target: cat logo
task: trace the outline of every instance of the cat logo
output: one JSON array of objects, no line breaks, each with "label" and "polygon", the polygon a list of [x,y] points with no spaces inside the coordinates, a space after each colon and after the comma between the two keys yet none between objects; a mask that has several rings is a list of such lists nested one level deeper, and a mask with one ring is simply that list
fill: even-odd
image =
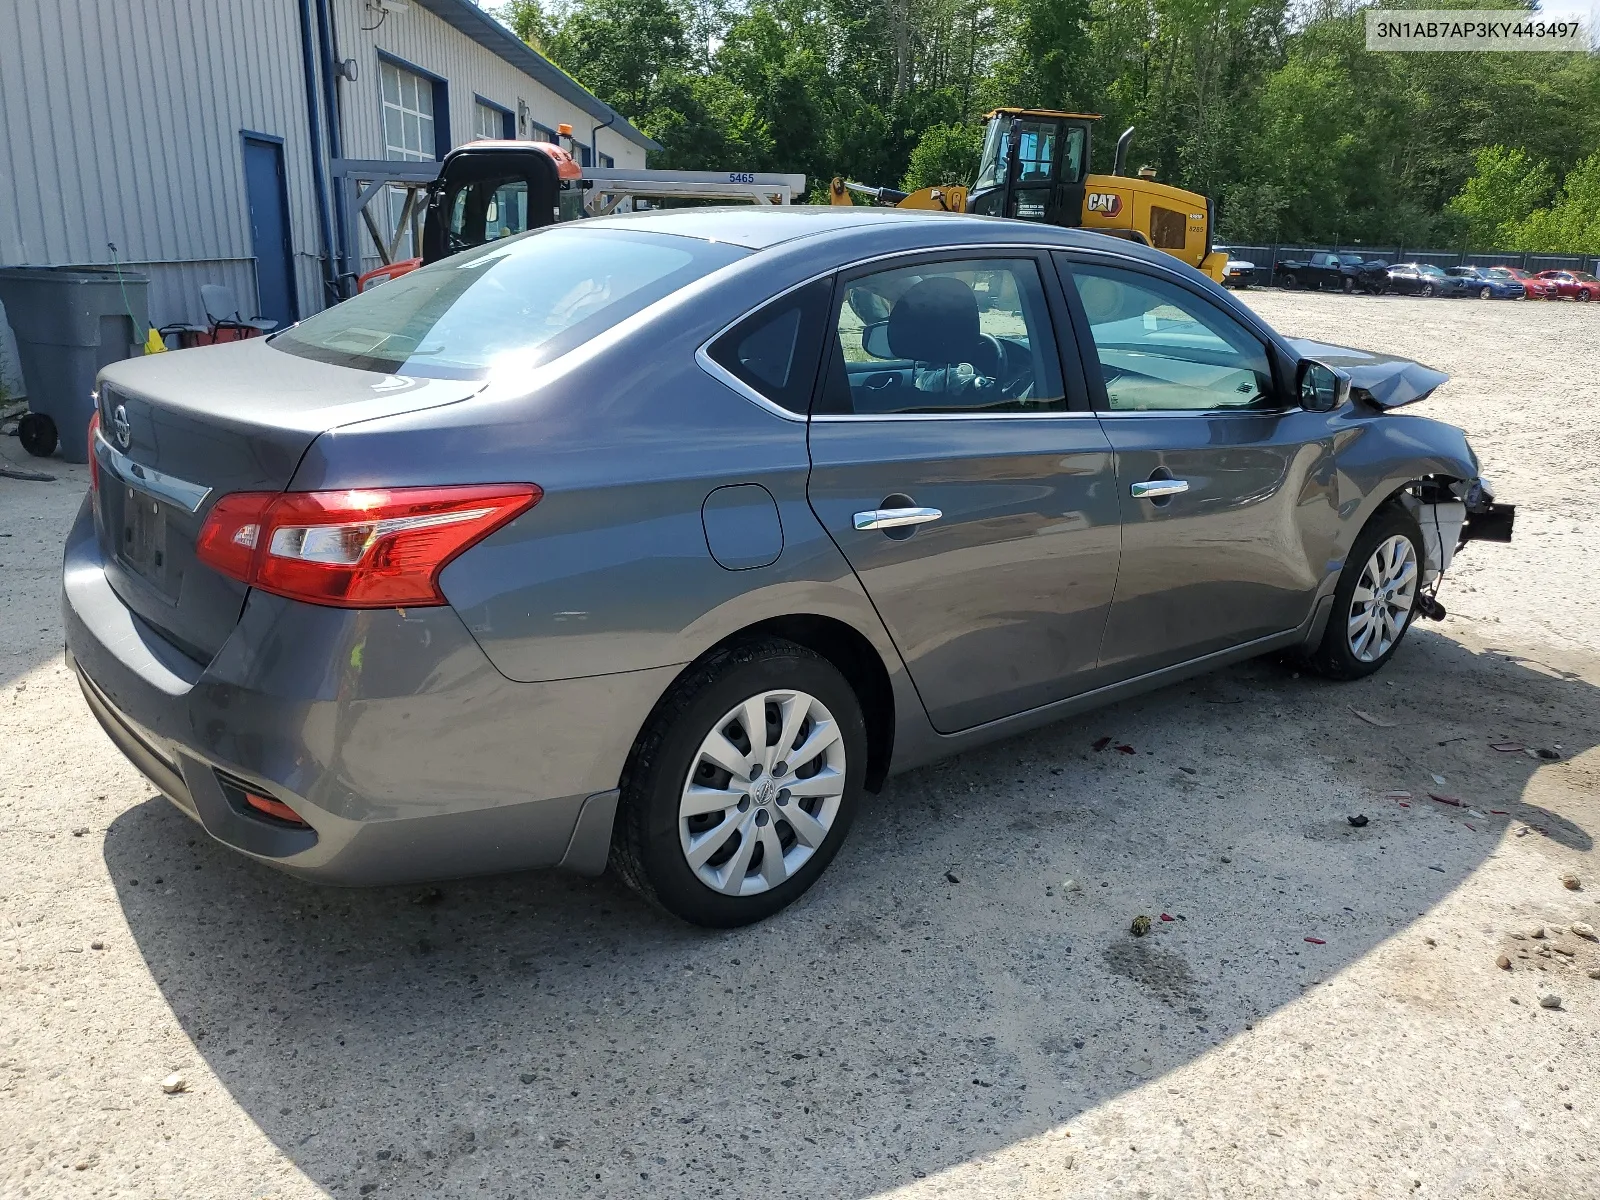
[{"label": "cat logo", "polygon": [[1117,193],[1088,193],[1086,200],[1086,207],[1089,212],[1105,216],[1115,216],[1120,213],[1122,206],[1122,197]]}]

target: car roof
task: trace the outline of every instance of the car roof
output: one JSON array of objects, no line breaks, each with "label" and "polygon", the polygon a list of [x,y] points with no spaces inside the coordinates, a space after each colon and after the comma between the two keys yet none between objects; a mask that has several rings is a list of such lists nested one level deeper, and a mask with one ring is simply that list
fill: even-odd
[{"label": "car roof", "polygon": [[[1001,218],[935,211],[835,205],[744,205],[685,209],[662,209],[590,218],[577,227],[600,228],[617,227],[724,242],[758,251],[787,242],[849,231],[868,232],[886,227],[907,233],[920,229],[934,235],[929,245],[943,244],[954,238],[970,237],[975,242],[998,241],[1035,243],[1041,246],[1099,245],[1102,237],[1089,232]],[[1134,243],[1123,241],[1131,249],[1143,249]]]}]

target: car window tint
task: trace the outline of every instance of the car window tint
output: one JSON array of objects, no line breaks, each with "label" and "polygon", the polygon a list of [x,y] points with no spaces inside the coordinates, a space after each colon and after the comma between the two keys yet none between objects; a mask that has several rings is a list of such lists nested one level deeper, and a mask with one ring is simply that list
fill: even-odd
[{"label": "car window tint", "polygon": [[1110,411],[1206,411],[1255,407],[1273,403],[1270,367],[1265,346],[1234,320],[1199,297],[1161,279],[1115,268],[1073,263],[1072,276],[1087,317],[1105,385]]},{"label": "car window tint", "polygon": [[525,370],[563,354],[652,303],[749,253],[742,248],[679,236],[577,226],[556,226],[501,240],[430,264],[336,305],[275,336],[271,345],[282,351],[335,364],[400,375],[483,379],[498,371]]},{"label": "car window tint", "polygon": [[1053,332],[1036,263],[1030,259],[966,259],[891,269],[846,282],[834,315],[834,342],[830,374],[819,411],[868,415],[904,413],[1041,413],[1066,409]]},{"label": "car window tint", "polygon": [[712,359],[753,390],[778,405],[801,415],[808,411],[832,284],[827,279],[816,281],[775,300],[739,322],[708,348]]}]

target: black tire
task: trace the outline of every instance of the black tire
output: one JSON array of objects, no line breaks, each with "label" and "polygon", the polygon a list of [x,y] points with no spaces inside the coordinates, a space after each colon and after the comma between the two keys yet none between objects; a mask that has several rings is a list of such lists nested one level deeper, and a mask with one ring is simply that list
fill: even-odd
[{"label": "black tire", "polygon": [[[1306,665],[1319,674],[1334,680],[1354,680],[1373,674],[1391,659],[1415,620],[1421,595],[1420,576],[1424,562],[1424,543],[1419,525],[1409,513],[1397,503],[1387,505],[1374,514],[1356,538],[1337,585],[1327,625],[1320,645],[1305,658]],[[1415,598],[1404,625],[1388,650],[1369,662],[1357,658],[1350,648],[1348,632],[1354,593],[1366,565],[1379,546],[1394,535],[1403,535],[1411,540],[1419,575]]]},{"label": "black tire", "polygon": [[59,441],[57,428],[53,420],[44,414],[28,412],[19,419],[18,436],[25,450],[31,455],[37,457],[49,457],[55,453]]},{"label": "black tire", "polygon": [[1432,298],[1435,294],[1435,287],[1430,283],[1422,285],[1418,294],[1425,298]]},{"label": "black tire", "polygon": [[[860,702],[843,675],[827,660],[800,645],[779,639],[765,639],[719,649],[689,671],[659,703],[634,746],[622,776],[620,804],[614,826],[610,860],[620,877],[650,903],[692,924],[715,928],[737,927],[770,917],[802,895],[828,866],[848,832],[860,802],[867,755],[867,737]],[[679,807],[682,790],[701,744],[715,722],[743,700],[761,692],[787,688],[806,691],[825,704],[841,731],[846,757],[843,796],[827,835],[808,860],[782,883],[754,895],[731,896],[715,891],[698,877],[685,858],[679,835]]]},{"label": "black tire", "polygon": [[1479,298],[1483,300],[1488,300],[1492,298],[1493,293],[1490,287],[1484,286],[1479,292]]},{"label": "black tire", "polygon": [[1283,275],[1283,287],[1288,290],[1294,290],[1300,285],[1296,275],[1292,272],[1288,272]]},{"label": "black tire", "polygon": [[1351,277],[1347,276],[1342,279],[1342,287],[1345,294],[1353,294],[1356,289],[1355,280]]},{"label": "black tire", "polygon": [[1592,299],[1590,294],[1586,289],[1578,291],[1576,299],[1581,302],[1588,302]]}]

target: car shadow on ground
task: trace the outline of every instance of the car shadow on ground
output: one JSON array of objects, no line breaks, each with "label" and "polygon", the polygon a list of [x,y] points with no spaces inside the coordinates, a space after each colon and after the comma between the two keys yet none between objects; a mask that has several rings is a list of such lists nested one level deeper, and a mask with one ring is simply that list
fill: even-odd
[{"label": "car shadow on ground", "polygon": [[[1520,829],[1553,855],[1593,844],[1573,815],[1538,807],[1540,760],[1493,743],[1580,754],[1600,741],[1600,692],[1583,680],[1419,628],[1380,678],[1335,687],[1260,660],[900,777],[868,804],[827,877],[794,908],[757,927],[717,934],[693,930],[651,911],[614,881],[536,874],[414,888],[350,891],[308,886],[222,850],[159,797],[125,812],[108,832],[104,854],[138,947],[195,1050],[236,1102],[311,1180],[335,1194],[635,1195],[867,1195],[930,1174],[1069,1121],[1092,1106],[1188,1063],[1407,929]],[[1129,936],[1134,914],[1156,918],[1152,935]]]}]

